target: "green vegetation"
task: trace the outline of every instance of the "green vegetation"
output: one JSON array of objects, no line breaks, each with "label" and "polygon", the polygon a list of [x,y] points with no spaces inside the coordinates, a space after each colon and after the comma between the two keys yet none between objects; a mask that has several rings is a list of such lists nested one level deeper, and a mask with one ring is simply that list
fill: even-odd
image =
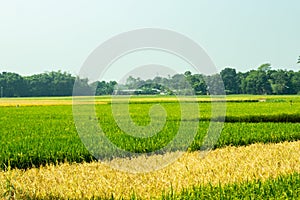
[{"label": "green vegetation", "polygon": [[190,94],[186,90],[188,85],[192,88],[197,95],[206,95],[207,93],[218,94],[223,94],[223,92],[218,89],[222,88],[221,79],[222,78],[226,94],[260,94],[258,95],[275,94],[279,95],[286,94],[296,94],[300,92],[300,71],[296,72],[279,69],[280,70],[272,70],[269,63],[259,66],[256,70],[252,70],[245,72],[238,72],[233,68],[228,67],[224,69],[218,74],[206,76],[201,74],[193,74],[189,71],[187,71],[183,74],[176,74],[170,78],[155,77],[153,80],[142,80],[138,77],[129,77],[124,88],[135,89],[145,89],[150,90],[152,89],[162,91],[167,94],[173,94],[169,91],[176,91],[175,94]]},{"label": "green vegetation", "polygon": [[43,164],[67,161],[74,162],[80,162],[84,160],[90,161],[91,157],[77,135],[72,119],[71,106],[43,106],[39,107],[0,107],[1,111],[0,118],[1,136],[0,134],[1,150],[0,156],[2,169],[5,163],[7,165],[10,159],[10,166],[12,167],[26,168]]},{"label": "green vegetation", "polygon": [[[274,94],[278,95],[287,94],[298,94],[300,91],[300,71],[284,70],[280,69],[276,70],[272,69],[269,63],[259,66],[256,70],[252,70],[245,72],[238,72],[233,68],[228,67],[224,69],[218,74],[211,75],[207,76],[202,74],[192,74],[189,70],[182,74],[176,74],[171,77],[156,77],[152,79],[143,80],[139,77],[129,77],[124,85],[113,81],[99,81],[89,84],[88,79],[74,76],[69,73],[58,71],[47,72],[30,76],[22,76],[18,74],[10,72],[4,72],[0,73],[0,85],[1,93],[0,97],[26,97],[49,96],[71,96],[73,92],[73,86],[75,85],[75,95],[111,95],[112,93],[125,94],[144,94],[185,95],[194,93],[197,95],[207,95],[207,93],[216,94],[223,94],[225,89],[226,94],[258,94],[262,95],[269,94]],[[224,84],[223,89],[222,79]]]},{"label": "green vegetation", "polygon": [[[25,168],[42,165],[48,163],[64,162],[65,161],[74,162],[91,161],[93,158],[82,143],[77,133],[73,120],[72,111],[72,106],[52,106],[0,107],[0,143],[1,147],[0,154],[0,163],[2,168],[10,162],[11,167],[15,168]],[[271,98],[263,102],[231,102],[227,103],[227,109],[226,122],[223,130],[215,148],[219,148],[229,145],[238,146],[243,145],[247,145],[258,142],[268,143],[270,142],[293,141],[300,139],[300,124],[294,122],[299,122],[300,116],[300,105],[299,97],[292,97],[284,98],[283,96],[281,100]],[[97,115],[97,119],[88,119],[98,121],[108,138],[119,147],[131,152],[146,153],[152,152],[164,146],[173,139],[177,132],[180,125],[180,108],[178,103],[169,101],[169,103],[160,103],[168,113],[167,116],[166,124],[160,132],[152,137],[139,139],[122,132],[114,120],[111,111],[111,104],[96,105]],[[147,103],[137,103],[139,99],[133,98],[134,103],[130,104],[130,114],[134,122],[138,125],[145,125],[149,124],[150,120],[148,113],[150,108],[162,99],[155,99]],[[200,149],[209,124],[210,111],[211,103],[199,103],[200,109],[200,121],[198,131],[194,141],[189,148],[191,151]],[[188,123],[194,123],[197,116],[190,115],[183,119]],[[111,152],[105,152],[98,157],[112,157]],[[177,150],[184,147],[179,146],[171,146],[169,150]],[[120,112],[122,119],[127,119],[128,117]],[[290,99],[293,99],[293,104],[290,103]]]},{"label": "green vegetation", "polygon": [[32,97],[55,96],[72,96],[74,83],[76,82],[76,87],[81,89],[83,95],[92,94],[92,88],[96,88],[95,95],[105,95],[112,94],[116,82],[114,81],[107,82],[103,81],[97,81],[90,85],[88,85],[88,79],[81,79],[70,74],[70,73],[58,71],[52,71],[39,74],[35,74],[31,76],[22,76],[16,73],[8,72],[4,72],[0,73],[0,97]]},{"label": "green vegetation", "polygon": [[265,181],[258,180],[241,183],[228,184],[224,185],[214,186],[211,185],[195,186],[192,188],[184,189],[181,193],[177,194],[172,192],[167,194],[162,195],[161,199],[206,199],[298,199],[300,195],[300,173],[288,174],[290,175],[281,176],[275,179],[268,179]]},{"label": "green vegetation", "polygon": [[[100,170],[91,163],[84,163],[96,160],[86,148],[77,132],[74,122],[70,97],[43,98],[0,99],[0,168],[4,170],[0,174],[6,185],[0,185],[3,192],[3,197],[21,197],[25,199],[59,199],[67,197],[58,193],[43,191],[49,184],[45,176],[52,177],[56,173],[54,180],[63,180],[61,174],[64,173],[65,180],[76,179],[82,176],[83,180],[93,169],[98,171],[99,175],[105,177],[107,168]],[[83,123],[88,123],[92,122],[100,125],[107,138],[118,147],[129,152],[149,154],[165,146],[174,139],[183,120],[186,126],[185,135],[188,139],[192,133],[192,127],[197,124],[197,133],[188,150],[194,151],[203,149],[202,144],[210,124],[212,104],[207,96],[197,96],[200,113],[195,113],[182,116],[180,111],[182,104],[188,109],[193,109],[193,105],[188,98],[180,105],[174,96],[135,96],[130,99],[129,108],[131,120],[138,126],[146,126],[153,123],[158,127],[164,113],[156,112],[149,115],[153,106],[159,104],[166,113],[166,122],[158,132],[154,127],[154,136],[136,139],[132,133],[137,134],[128,124],[127,131],[122,131],[112,113],[111,97],[105,97],[96,97],[96,116],[88,116]],[[214,148],[220,148],[228,146],[244,146],[256,143],[276,143],[286,141],[300,141],[300,96],[249,96],[233,95],[227,97],[225,123],[221,134]],[[277,161],[273,162],[279,167],[275,169],[285,168],[288,174],[273,178],[271,169],[270,175],[266,176],[267,180],[257,179],[263,171],[247,182],[238,182],[247,179],[235,179],[234,183],[220,181],[219,186],[210,182],[206,183],[198,182],[188,185],[184,185],[178,190],[167,190],[169,186],[165,187],[165,191],[153,197],[161,199],[297,199],[300,194],[300,175],[298,169],[290,167],[300,165]],[[127,154],[120,155],[106,149],[96,153],[97,157],[110,159],[116,156],[127,156]],[[185,150],[185,138],[181,137],[182,143],[176,143],[168,147],[165,151]],[[28,175],[30,171],[38,185],[32,186],[34,191],[29,194],[26,188],[31,179]],[[95,195],[94,198],[105,197],[109,199],[115,199],[114,193],[106,192],[100,195]],[[139,190],[132,190],[132,199],[143,199],[145,194],[138,194]],[[118,120],[128,120],[126,113],[117,109]],[[79,183],[73,182],[69,185],[65,182],[64,188],[77,190]],[[134,180],[122,175],[117,175],[114,180],[123,178],[129,181]],[[62,163],[66,164],[58,165],[49,165],[44,168],[35,169],[42,165]],[[230,172],[225,170],[226,176],[235,170],[237,166],[233,164]],[[116,105],[124,105],[125,98],[120,98]],[[290,159],[290,158],[280,153],[273,156]],[[291,152],[284,143],[279,148]],[[211,119],[218,123],[223,116]],[[260,169],[263,163],[257,161],[256,166]],[[201,175],[188,171],[192,177]],[[214,157],[223,159],[222,149],[220,155]],[[88,184],[80,191],[88,191]],[[74,193],[76,197],[87,195]],[[249,166],[254,167],[251,157]],[[67,167],[56,171],[57,167]],[[274,149],[267,152],[273,155]],[[37,182],[37,173],[41,173]],[[74,166],[73,162],[82,163]],[[39,193],[34,192],[39,186]],[[232,162],[232,158],[227,156],[228,160]],[[219,161],[211,162],[213,166]],[[96,187],[93,191],[100,193]],[[254,156],[259,155],[251,150]],[[185,172],[189,167],[179,172]],[[245,156],[249,157],[247,150]],[[251,174],[260,170],[254,170]],[[59,182],[53,182],[55,186]],[[257,151],[262,151],[265,147]],[[222,173],[219,178],[223,177]]]}]

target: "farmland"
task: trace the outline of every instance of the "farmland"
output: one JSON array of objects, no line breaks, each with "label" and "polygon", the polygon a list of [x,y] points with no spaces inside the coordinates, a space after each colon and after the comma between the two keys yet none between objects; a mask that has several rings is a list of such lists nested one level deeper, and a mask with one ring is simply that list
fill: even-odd
[{"label": "farmland", "polygon": [[[85,147],[77,133],[73,118],[71,98],[30,98],[0,99],[0,139],[1,147],[0,154],[1,180],[9,176],[14,183],[15,192],[24,198],[88,198],[95,197],[110,198],[112,194],[117,198],[123,197],[128,198],[134,195],[138,198],[151,198],[145,194],[160,198],[173,198],[194,197],[198,195],[209,198],[208,194],[212,192],[219,196],[211,196],[211,198],[217,198],[228,193],[238,198],[241,192],[248,188],[248,196],[258,197],[274,186],[280,187],[287,197],[297,197],[300,192],[297,187],[291,188],[292,182],[299,183],[300,163],[299,157],[300,121],[300,96],[243,96],[237,95],[227,97],[225,123],[219,139],[212,150],[203,161],[196,159],[197,150],[200,150],[211,120],[211,104],[210,99],[204,96],[198,97],[200,111],[199,115],[188,115],[181,119],[180,105],[174,97],[152,97],[148,96],[140,97],[131,97],[129,106],[131,119],[138,125],[145,126],[150,123],[149,110],[156,104],[162,105],[166,113],[166,123],[157,135],[147,138],[136,138],[125,133],[119,128],[112,114],[111,97],[97,97],[95,106],[96,116],[90,119],[99,124],[109,139],[120,148],[129,152],[140,153],[149,153],[157,150],[167,145],[175,136],[182,120],[192,124],[196,121],[198,126],[197,133],[186,154],[178,161],[166,168],[153,173],[153,178],[168,177],[174,172],[172,178],[162,179],[163,183],[154,190],[155,185],[145,185],[145,181],[149,178],[150,174],[134,175],[119,172],[97,162]],[[107,177],[107,189],[102,182],[91,182],[92,187],[88,189],[78,183],[76,188],[76,180],[84,182],[84,177],[88,177],[92,173],[98,177]],[[114,159],[114,153],[104,151],[97,155],[100,158],[108,158],[108,162],[117,162],[119,158]],[[144,183],[145,190],[129,183],[124,180],[139,180]],[[7,180],[1,182],[0,193],[7,191]],[[171,153],[185,148],[178,145],[167,150]],[[126,188],[122,188],[121,184],[130,186],[130,192],[125,192]],[[62,190],[54,186],[58,182],[62,184]],[[129,118],[125,114],[119,113],[121,119]],[[188,177],[186,183],[179,177]],[[82,176],[77,174],[76,170],[81,170]],[[52,173],[54,179],[46,178]],[[203,168],[196,165],[202,162]],[[69,191],[68,195],[63,195],[65,191]],[[213,166],[217,162],[221,166]],[[207,179],[199,179],[204,175]],[[66,180],[74,180],[73,184]],[[185,102],[188,108],[190,102]],[[65,177],[58,177],[63,173]],[[193,180],[194,175],[199,178]],[[274,193],[275,197],[281,193]],[[235,162],[229,159],[236,158]],[[234,193],[233,188],[238,188]],[[212,119],[219,123],[218,119]],[[235,171],[235,167],[241,171]]]}]

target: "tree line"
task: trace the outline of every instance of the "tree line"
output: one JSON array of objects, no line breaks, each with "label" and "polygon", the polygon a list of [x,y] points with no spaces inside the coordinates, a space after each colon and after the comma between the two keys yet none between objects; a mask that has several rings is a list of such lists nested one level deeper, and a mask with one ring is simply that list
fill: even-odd
[{"label": "tree line", "polygon": [[84,94],[90,94],[96,86],[96,95],[105,95],[110,94],[113,92],[116,82],[114,81],[107,82],[103,81],[98,81],[91,84],[88,83],[88,79],[81,79],[69,73],[60,71],[53,71],[39,74],[35,74],[30,76],[22,76],[16,73],[10,72],[4,72],[0,73],[0,81],[1,97],[32,97],[55,96],[72,96],[74,83],[76,83],[77,87],[81,87],[86,93]]},{"label": "tree line", "polygon": [[237,72],[236,69],[228,67],[224,69],[218,74],[212,75],[192,74],[189,70],[182,74],[177,74],[167,77],[161,77],[157,76],[152,79],[144,80],[138,77],[134,77],[130,76],[127,80],[125,84],[119,84],[115,81],[99,81],[89,84],[88,79],[81,79],[69,73],[60,71],[56,71],[42,73],[29,76],[22,76],[16,73],[8,72],[4,72],[0,73],[0,79],[1,97],[28,97],[51,96],[72,96],[74,83],[84,91],[81,95],[92,94],[94,90],[96,95],[109,95],[113,93],[124,94],[164,94],[168,95],[179,94],[189,94],[193,93],[197,95],[205,95],[211,93],[221,94],[220,87],[221,82],[223,81],[226,94],[300,94],[300,70],[296,72],[292,70],[286,70],[280,69],[276,70],[272,69],[270,64],[263,64],[256,69],[245,72]]},{"label": "tree line", "polygon": [[223,69],[220,73],[224,83],[226,93],[231,94],[300,94],[300,71],[297,72],[279,69],[277,70],[271,69],[270,64],[264,64],[259,66],[257,70],[251,70],[244,73],[240,72],[236,72],[236,70],[231,68],[227,68]]},{"label": "tree line", "polygon": [[187,71],[183,74],[177,74],[169,78],[155,77],[154,79],[145,81],[138,78],[129,77],[125,85],[130,89],[136,88],[141,89],[143,88],[149,91],[163,91],[163,93],[172,94],[172,93],[185,94],[190,91],[186,91],[186,84],[190,85],[196,95],[203,95],[211,93],[218,94],[223,94],[220,90],[221,81],[223,81],[226,94],[252,94],[256,95],[271,94],[300,94],[300,71],[296,72],[289,70],[278,69],[278,70],[271,69],[270,64],[263,64],[256,69],[245,72],[238,72],[233,68],[228,67],[224,69],[218,74],[206,76],[201,74],[193,74],[189,71]]}]

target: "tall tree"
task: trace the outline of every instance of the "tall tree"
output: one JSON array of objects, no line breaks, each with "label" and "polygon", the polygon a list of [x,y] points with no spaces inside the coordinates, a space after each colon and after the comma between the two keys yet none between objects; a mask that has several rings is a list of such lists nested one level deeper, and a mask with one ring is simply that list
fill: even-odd
[{"label": "tall tree", "polygon": [[224,90],[224,86],[221,75],[219,74],[212,74],[214,75],[205,76],[205,82],[207,83],[208,87],[207,86],[208,92],[212,95],[225,95]]},{"label": "tall tree", "polygon": [[23,77],[16,73],[8,72],[4,72],[1,74],[0,72],[0,86],[3,93],[3,97],[17,97],[24,96],[26,93],[26,82]]},{"label": "tall tree", "polygon": [[257,89],[256,85],[258,74],[257,76],[257,72],[256,70],[252,70],[248,72],[242,80],[241,86],[242,88],[243,93],[246,94],[257,94]]},{"label": "tall tree", "polygon": [[269,79],[268,72],[271,68],[270,69],[270,64],[263,64],[256,70],[252,70],[248,72],[247,76],[242,80],[242,89],[244,93],[251,94],[271,94],[272,92],[271,83],[270,85]]},{"label": "tall tree", "polygon": [[270,85],[269,79],[268,72],[271,68],[271,64],[267,63],[266,64],[262,64],[262,65],[258,67],[257,82],[256,81],[257,90],[257,94],[271,94],[272,92],[271,83]]},{"label": "tall tree", "polygon": [[96,89],[96,95],[111,95],[113,93],[115,85],[117,85],[117,82],[115,81],[105,82],[107,81],[98,81],[93,83],[90,85]]},{"label": "tall tree", "polygon": [[237,74],[235,69],[231,68],[224,68],[220,73],[221,76],[224,83],[224,87],[225,87],[226,94],[237,94],[239,91],[239,78]]},{"label": "tall tree", "polygon": [[298,72],[294,72],[292,77],[291,80],[291,89],[292,89],[294,94],[300,94],[300,69]]},{"label": "tall tree", "polygon": [[186,71],[184,74],[186,78],[186,80],[194,90],[195,94],[200,95],[208,94],[207,93],[207,86],[204,79],[203,75],[199,74],[197,74],[191,75],[193,74],[189,71]]},{"label": "tall tree", "polygon": [[290,94],[291,92],[291,79],[290,74],[288,71],[284,70],[276,70],[278,71],[273,71],[270,75],[272,90],[274,94]]},{"label": "tall tree", "polygon": [[75,81],[75,77],[74,77],[70,74],[66,72],[56,71],[58,72],[51,71],[53,72],[48,72],[25,77],[26,80],[28,85],[28,92],[30,96],[71,96],[73,91],[73,86]]},{"label": "tall tree", "polygon": [[269,72],[267,71],[271,70],[271,64],[270,63],[267,63],[260,65],[258,68],[259,71]]}]

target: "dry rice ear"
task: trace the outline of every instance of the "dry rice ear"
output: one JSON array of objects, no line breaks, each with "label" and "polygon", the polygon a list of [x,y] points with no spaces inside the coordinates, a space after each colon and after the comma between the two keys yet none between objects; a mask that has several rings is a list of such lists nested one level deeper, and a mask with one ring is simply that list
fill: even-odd
[{"label": "dry rice ear", "polygon": [[[281,175],[290,174],[296,172],[300,173],[300,141],[294,142],[286,142],[274,144],[262,144],[258,143],[244,147],[227,147],[211,151],[205,158],[201,158],[198,152],[187,153],[173,164],[161,170],[148,173],[133,174],[117,171],[112,169],[105,164],[99,162],[75,164],[66,163],[57,165],[52,164],[43,167],[24,170],[15,169],[10,171],[14,177],[14,182],[16,186],[16,191],[25,191],[16,195],[39,198],[43,199],[50,196],[62,198],[66,199],[71,198],[81,198],[104,197],[108,198],[112,195],[116,198],[130,198],[133,194],[144,199],[148,199],[151,197],[161,197],[162,192],[168,192],[172,187],[172,192],[176,193],[180,192],[183,188],[188,188],[197,185],[223,185],[229,183],[239,183],[244,181],[259,180],[264,180],[270,178],[275,178]],[[5,177],[8,172],[0,172],[0,194],[4,193]]]}]

